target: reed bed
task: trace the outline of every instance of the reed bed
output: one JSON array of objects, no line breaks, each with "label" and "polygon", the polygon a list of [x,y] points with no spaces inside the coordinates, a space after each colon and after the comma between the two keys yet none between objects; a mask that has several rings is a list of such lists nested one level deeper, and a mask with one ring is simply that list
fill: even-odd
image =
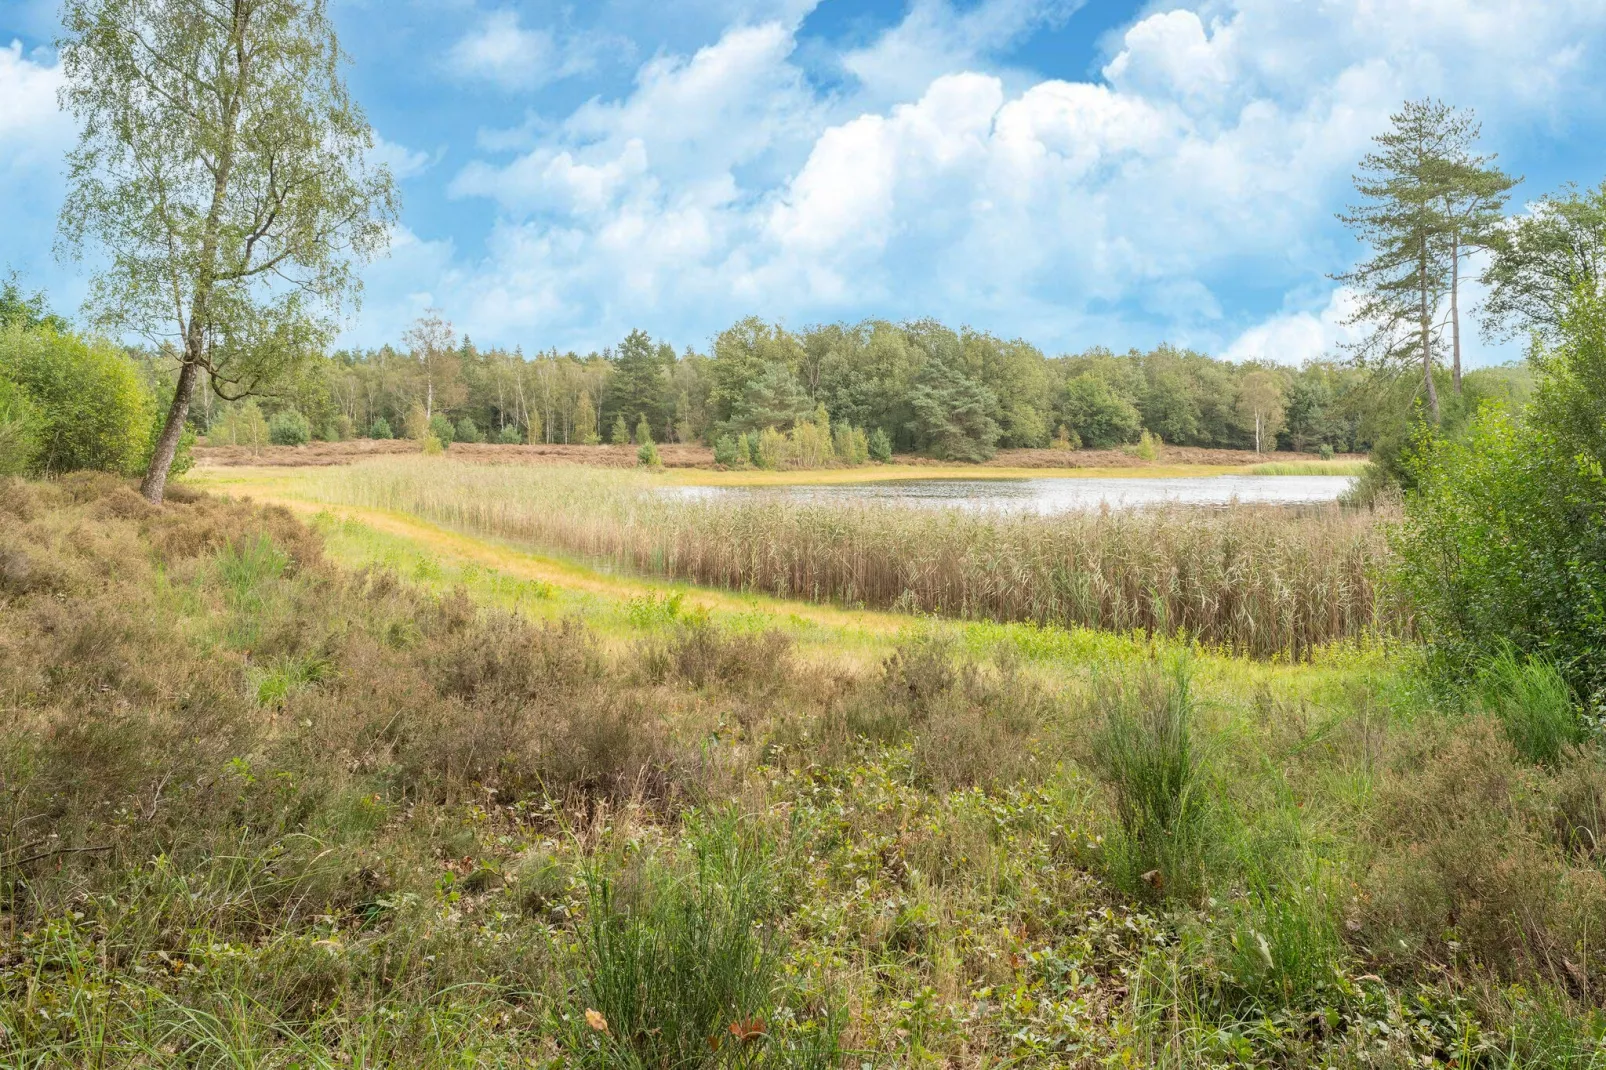
[{"label": "reed bed", "polygon": [[317,473],[305,486],[320,501],[403,512],[469,532],[553,548],[656,576],[721,588],[848,605],[949,616],[1186,636],[1208,646],[1257,657],[1305,658],[1317,645],[1412,630],[1408,612],[1381,592],[1376,579],[1387,548],[1377,513],[1331,506],[1298,510],[1269,507],[1088,512],[1049,517],[918,509],[887,505],[672,499],[657,492],[652,476],[583,468],[509,468],[419,459],[384,461]]}]

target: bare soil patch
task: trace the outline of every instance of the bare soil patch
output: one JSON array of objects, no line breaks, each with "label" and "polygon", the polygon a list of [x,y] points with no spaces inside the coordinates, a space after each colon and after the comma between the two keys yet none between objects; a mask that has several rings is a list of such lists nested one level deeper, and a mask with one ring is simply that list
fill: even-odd
[{"label": "bare soil patch", "polygon": [[[418,443],[407,440],[357,439],[341,442],[315,442],[302,446],[269,446],[256,449],[245,446],[195,446],[194,453],[198,467],[266,466],[305,467],[341,465],[372,457],[419,453]],[[450,456],[486,463],[527,464],[584,464],[603,467],[629,468],[637,465],[636,446],[623,445],[517,445],[456,443],[447,450]],[[713,463],[712,449],[699,445],[665,444],[657,447],[666,468],[711,467]]]}]

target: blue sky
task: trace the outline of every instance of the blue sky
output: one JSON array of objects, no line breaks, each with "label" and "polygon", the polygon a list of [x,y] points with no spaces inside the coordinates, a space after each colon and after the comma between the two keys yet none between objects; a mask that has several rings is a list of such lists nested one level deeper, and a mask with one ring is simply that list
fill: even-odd
[{"label": "blue sky", "polygon": [[[749,313],[788,323],[929,316],[1035,342],[1050,352],[1174,342],[1226,355],[1298,362],[1343,341],[1347,295],[1328,279],[1354,261],[1358,248],[1336,223],[1356,161],[1402,99],[1432,94],[1478,111],[1488,147],[1525,179],[1520,198],[1606,177],[1606,4],[1598,0],[817,0],[332,0],[354,87],[402,184],[403,212],[390,257],[367,269],[364,308],[344,329],[347,343],[392,342],[423,309],[433,306],[482,344],[585,350],[614,342],[634,326],[682,346],[705,347],[712,334]],[[72,124],[55,109],[54,2],[0,0],[0,260],[73,309],[85,291],[84,266],[58,264],[50,254]],[[1473,362],[1498,362],[1521,354],[1474,341]]]}]

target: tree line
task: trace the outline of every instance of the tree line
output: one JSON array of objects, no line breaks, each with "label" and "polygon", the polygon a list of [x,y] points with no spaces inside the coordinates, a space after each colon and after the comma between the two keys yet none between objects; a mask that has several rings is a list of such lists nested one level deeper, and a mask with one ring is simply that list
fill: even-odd
[{"label": "tree line", "polygon": [[[1010,446],[1119,446],[1147,434],[1176,445],[1356,450],[1403,442],[1415,400],[1436,424],[1472,410],[1487,386],[1460,369],[1460,291],[1464,262],[1486,253],[1484,327],[1493,334],[1548,331],[1557,295],[1599,283],[1606,191],[1565,190],[1513,219],[1504,212],[1515,179],[1495,167],[1472,114],[1431,100],[1406,104],[1360,166],[1358,204],[1343,216],[1369,247],[1369,256],[1341,279],[1362,295],[1354,320],[1369,332],[1349,362],[1319,361],[1296,370],[1266,363],[1232,364],[1169,346],[1121,355],[1101,350],[1050,358],[1028,343],[932,322],[834,324],[795,330],[749,318],[718,334],[704,352],[678,351],[638,330],[601,354],[480,350],[437,315],[426,316],[393,347],[330,353],[339,322],[358,304],[360,263],[384,253],[399,207],[392,176],[372,159],[373,131],[344,83],[342,54],[325,4],[288,0],[210,0],[198,5],[128,5],[115,0],[67,0],[62,17],[63,100],[82,132],[70,155],[59,250],[70,258],[93,246],[106,256],[86,304],[91,329],[109,338],[146,337],[145,367],[161,364],[161,419],[141,488],[157,502],[187,433],[286,440],[368,434],[576,443],[641,437],[754,450],[765,433],[792,435],[810,426],[895,449],[973,461]],[[1451,405],[1440,401],[1447,367]]]},{"label": "tree line", "polygon": [[[828,324],[795,331],[750,317],[717,334],[705,352],[676,348],[637,329],[615,346],[586,354],[479,347],[434,313],[419,320],[400,345],[342,350],[312,359],[278,396],[262,399],[249,426],[262,430],[276,415],[293,410],[318,438],[388,437],[431,424],[449,440],[566,444],[633,441],[643,422],[654,442],[715,444],[773,431],[785,434],[827,418],[887,442],[888,449],[956,460],[983,460],[1000,448],[1112,448],[1134,443],[1146,432],[1170,444],[1213,448],[1362,451],[1391,429],[1378,408],[1398,408],[1364,370],[1342,360],[1316,361],[1299,368],[1260,362],[1233,363],[1171,346],[1117,353],[1102,348],[1052,357],[1026,342],[933,322]],[[203,403],[193,416],[197,429],[222,441],[242,441],[240,406]]]}]

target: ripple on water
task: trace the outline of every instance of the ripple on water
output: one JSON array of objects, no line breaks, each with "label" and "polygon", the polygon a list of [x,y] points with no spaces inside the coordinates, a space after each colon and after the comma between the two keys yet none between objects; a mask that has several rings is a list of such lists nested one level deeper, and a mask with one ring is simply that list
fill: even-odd
[{"label": "ripple on water", "polygon": [[698,486],[670,488],[667,493],[690,500],[778,500],[825,504],[889,504],[916,507],[986,510],[1047,514],[1103,508],[1134,508],[1165,505],[1225,506],[1236,504],[1302,505],[1334,501],[1353,484],[1354,476],[1324,476],[1221,475],[1193,477],[1131,478],[921,479],[842,484],[807,484],[755,487],[716,487]]}]

